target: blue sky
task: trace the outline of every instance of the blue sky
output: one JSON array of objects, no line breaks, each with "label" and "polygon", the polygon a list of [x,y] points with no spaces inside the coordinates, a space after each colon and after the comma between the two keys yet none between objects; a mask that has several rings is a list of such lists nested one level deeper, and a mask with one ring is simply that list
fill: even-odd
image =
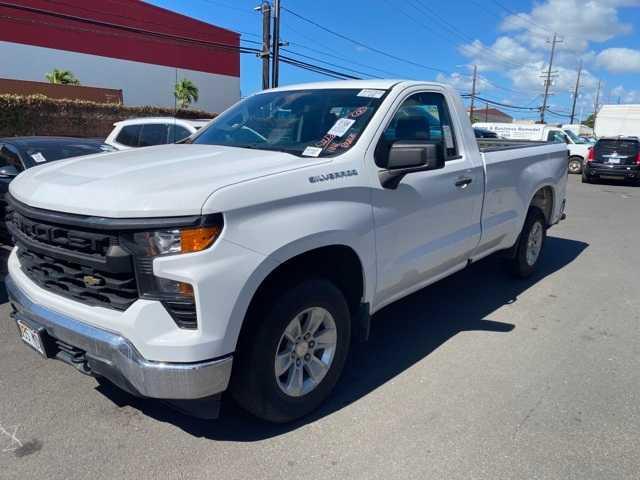
[{"label": "blue sky", "polygon": [[[479,95],[514,106],[539,107],[543,88],[542,72],[547,66],[550,46],[547,42],[556,31],[561,38],[554,68],[556,75],[552,88],[551,109],[560,114],[570,112],[572,91],[575,84],[579,61],[583,60],[584,68],[577,111],[585,117],[592,111],[598,80],[602,81],[601,102],[640,103],[640,0],[455,0],[427,0],[321,1],[283,0],[282,5],[296,13],[359,43],[354,43],[331,34],[297,17],[285,9],[282,13],[282,39],[289,42],[291,51],[371,75],[387,77],[438,80],[451,83],[462,92],[470,92],[471,65],[477,64],[480,72]],[[253,46],[261,32],[261,15],[252,9],[259,2],[247,0],[152,0],[155,4],[241,33],[246,46]],[[261,88],[260,60],[252,55],[241,55],[241,88],[244,96]],[[321,80],[327,77],[285,65],[281,65],[281,84]],[[537,117],[533,111],[506,109],[511,114],[518,117]],[[378,50],[407,61],[396,60],[373,50]],[[552,121],[567,121],[561,116],[551,116]]]}]

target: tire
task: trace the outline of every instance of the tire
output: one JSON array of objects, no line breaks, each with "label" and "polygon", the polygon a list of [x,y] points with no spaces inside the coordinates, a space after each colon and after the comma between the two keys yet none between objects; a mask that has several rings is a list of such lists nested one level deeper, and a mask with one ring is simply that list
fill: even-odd
[{"label": "tire", "polygon": [[588,184],[593,183],[592,179],[589,178],[583,170],[582,175],[582,183]]},{"label": "tire", "polygon": [[[320,406],[332,391],[342,372],[349,349],[351,333],[351,320],[348,306],[343,294],[335,285],[323,278],[303,281],[271,297],[252,313],[254,318],[248,318],[250,328],[243,333],[230,387],[232,396],[240,406],[258,418],[275,423],[285,423],[304,417]],[[331,331],[321,327],[309,342],[301,341],[307,346],[301,351],[284,335],[285,331],[298,318],[303,331],[313,312],[318,312],[328,325],[332,319],[335,329],[335,345],[330,363],[325,369],[326,373],[315,383],[310,374],[311,368],[328,355],[327,350],[311,350],[313,338],[330,338],[321,334]],[[306,388],[313,387],[309,392],[293,389],[288,394],[285,389],[294,375],[294,366],[298,362],[302,363],[300,370]],[[276,355],[282,355],[288,352],[292,357],[290,370],[278,377],[276,373]],[[294,348],[286,350],[284,343],[291,344]]]},{"label": "tire", "polygon": [[[530,206],[523,228],[519,237],[514,257],[512,261],[512,271],[515,276],[522,278],[527,278],[535,271],[541,257],[546,237],[546,223],[545,216],[539,208]],[[538,252],[534,255],[531,251],[533,247],[532,242],[536,244],[535,248]]]},{"label": "tire", "polygon": [[578,174],[582,173],[583,166],[582,158],[578,157],[570,157],[568,165],[568,169],[570,174]]}]

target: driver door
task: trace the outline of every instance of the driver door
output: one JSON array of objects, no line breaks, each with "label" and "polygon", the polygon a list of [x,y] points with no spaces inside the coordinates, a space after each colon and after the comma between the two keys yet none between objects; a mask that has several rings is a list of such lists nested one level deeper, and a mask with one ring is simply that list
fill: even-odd
[{"label": "driver door", "polygon": [[481,232],[480,215],[483,187],[483,173],[480,159],[468,155],[461,146],[460,122],[453,122],[445,93],[434,91],[419,91],[405,96],[377,142],[414,141],[440,141],[446,145],[445,168],[437,170],[411,173],[405,176],[395,190],[380,186],[373,189],[372,199],[376,233],[378,281],[374,308],[378,308],[466,265],[471,252],[478,244]]}]

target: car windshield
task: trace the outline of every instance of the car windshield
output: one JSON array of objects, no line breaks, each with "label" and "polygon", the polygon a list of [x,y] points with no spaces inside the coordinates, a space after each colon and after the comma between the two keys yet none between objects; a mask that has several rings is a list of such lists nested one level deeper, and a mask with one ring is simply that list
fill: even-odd
[{"label": "car windshield", "polygon": [[314,89],[306,90],[268,92],[251,96],[231,108],[206,127],[201,130],[187,142],[197,144],[223,145],[236,147],[289,152],[296,155],[319,157],[342,153],[355,144],[384,97],[386,90],[364,89]]},{"label": "car windshield", "polygon": [[24,152],[30,161],[36,164],[79,156],[114,151],[115,149],[107,145],[96,143],[51,143],[35,144],[32,146],[24,148]]},{"label": "car windshield", "polygon": [[573,131],[567,129],[563,131],[571,138],[571,140],[576,144],[585,144],[590,143],[585,141],[580,137],[573,132]]}]

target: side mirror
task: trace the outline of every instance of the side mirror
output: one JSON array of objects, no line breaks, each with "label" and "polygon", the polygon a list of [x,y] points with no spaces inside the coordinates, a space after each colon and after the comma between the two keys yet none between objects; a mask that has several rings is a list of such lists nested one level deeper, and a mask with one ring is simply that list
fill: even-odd
[{"label": "side mirror", "polygon": [[395,189],[404,176],[411,173],[434,170],[444,168],[446,152],[442,142],[433,143],[429,143],[422,141],[397,141],[392,144],[386,153],[378,155],[376,164],[386,169],[378,173],[381,183],[384,188]]},{"label": "side mirror", "polygon": [[18,169],[13,165],[6,165],[2,167],[0,167],[0,178],[12,178],[16,177],[19,173]]}]

